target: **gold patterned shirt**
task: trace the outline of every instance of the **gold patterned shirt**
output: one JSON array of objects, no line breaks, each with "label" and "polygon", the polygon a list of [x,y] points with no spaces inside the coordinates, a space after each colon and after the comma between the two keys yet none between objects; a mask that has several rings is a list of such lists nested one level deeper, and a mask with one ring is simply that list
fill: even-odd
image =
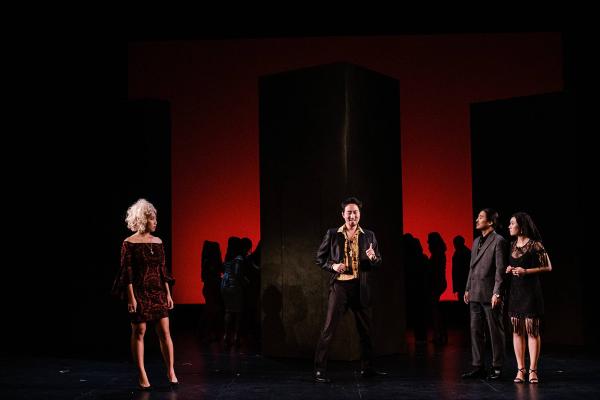
[{"label": "gold patterned shirt", "polygon": [[[346,266],[346,272],[338,275],[337,280],[344,281],[355,279],[358,277],[359,255],[359,234],[364,234],[364,232],[359,225],[353,237],[349,238],[347,232],[346,226],[344,223],[336,232],[343,233],[345,238],[344,251],[344,259],[343,261]],[[348,273],[351,267],[352,274]]]}]

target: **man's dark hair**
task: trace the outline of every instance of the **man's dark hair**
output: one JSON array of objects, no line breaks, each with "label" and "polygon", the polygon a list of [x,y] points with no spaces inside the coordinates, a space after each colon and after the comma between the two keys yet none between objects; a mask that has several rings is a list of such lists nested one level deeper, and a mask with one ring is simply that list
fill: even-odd
[{"label": "man's dark hair", "polygon": [[482,210],[486,215],[486,219],[491,223],[495,231],[501,229],[501,227],[499,221],[499,215],[497,211],[491,208],[485,208]]},{"label": "man's dark hair", "polygon": [[362,203],[358,198],[354,197],[349,197],[342,201],[341,206],[342,210],[345,210],[345,207],[350,204],[354,204],[358,206],[359,210],[362,209]]}]

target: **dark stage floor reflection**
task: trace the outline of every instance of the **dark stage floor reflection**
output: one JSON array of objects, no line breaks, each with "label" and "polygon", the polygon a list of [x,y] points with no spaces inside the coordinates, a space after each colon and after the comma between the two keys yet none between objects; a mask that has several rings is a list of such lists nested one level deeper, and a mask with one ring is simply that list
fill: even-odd
[{"label": "dark stage floor reflection", "polygon": [[95,358],[3,357],[0,379],[2,399],[234,399],[499,399],[565,399],[598,398],[600,391],[600,360],[597,355],[586,354],[583,350],[543,348],[540,370],[540,385],[512,383],[516,368],[511,348],[508,354],[509,361],[503,373],[504,379],[498,383],[484,380],[466,381],[460,379],[461,372],[469,368],[470,356],[466,338],[457,331],[452,331],[448,345],[436,346],[431,343],[415,344],[410,333],[407,354],[377,358],[377,367],[389,373],[388,377],[369,380],[360,378],[357,362],[330,362],[331,384],[312,383],[312,360],[276,359],[263,357],[242,344],[241,348],[224,351],[218,343],[203,344],[190,332],[178,332],[175,337],[176,369],[182,385],[174,391],[169,389],[158,349],[148,344],[146,364],[150,379],[155,388],[154,392],[144,393],[136,391],[136,379],[133,365],[125,356],[113,360],[109,357]]}]

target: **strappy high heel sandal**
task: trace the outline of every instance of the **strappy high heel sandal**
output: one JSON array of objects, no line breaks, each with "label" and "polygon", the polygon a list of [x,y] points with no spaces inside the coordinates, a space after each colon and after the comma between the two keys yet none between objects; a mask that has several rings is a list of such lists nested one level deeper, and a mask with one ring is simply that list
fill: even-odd
[{"label": "strappy high heel sandal", "polygon": [[531,372],[535,372],[537,377],[537,371],[536,369],[530,369],[529,372],[530,377],[529,379],[529,383],[532,384],[538,384],[539,382],[538,378],[531,378]]},{"label": "strappy high heel sandal", "polygon": [[[525,379],[522,379],[517,377],[512,381],[515,383],[525,383]],[[525,368],[522,368],[518,369],[518,372],[522,372],[526,377],[527,373]]]}]

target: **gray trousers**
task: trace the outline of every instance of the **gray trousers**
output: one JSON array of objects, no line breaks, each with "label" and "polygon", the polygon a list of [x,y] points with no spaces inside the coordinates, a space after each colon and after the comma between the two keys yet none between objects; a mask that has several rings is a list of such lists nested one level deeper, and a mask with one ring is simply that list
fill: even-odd
[{"label": "gray trousers", "polygon": [[489,337],[491,342],[492,352],[492,366],[495,368],[500,368],[504,365],[505,351],[505,339],[502,308],[502,305],[492,309],[491,303],[483,303],[470,301],[470,325],[471,335],[472,365],[475,367],[484,367],[483,357],[486,320],[489,331]]}]

